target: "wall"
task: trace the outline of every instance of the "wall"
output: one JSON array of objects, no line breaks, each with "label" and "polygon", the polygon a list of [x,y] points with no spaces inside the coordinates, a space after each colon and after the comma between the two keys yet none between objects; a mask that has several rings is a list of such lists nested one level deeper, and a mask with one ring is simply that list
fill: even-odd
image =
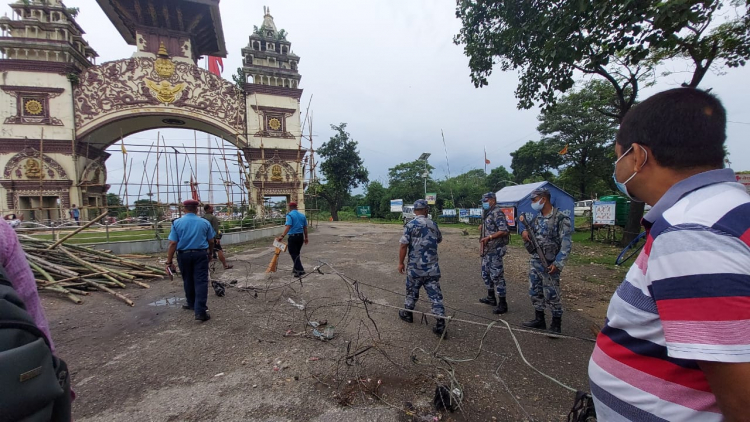
[{"label": "wall", "polygon": [[[91,245],[93,248],[101,250],[111,250],[115,255],[124,254],[146,254],[166,252],[169,244],[169,240],[162,240],[134,241],[102,243]],[[272,227],[227,234],[224,234],[221,241],[223,245],[228,245],[242,243],[260,239],[278,236],[283,232],[284,226]]]}]

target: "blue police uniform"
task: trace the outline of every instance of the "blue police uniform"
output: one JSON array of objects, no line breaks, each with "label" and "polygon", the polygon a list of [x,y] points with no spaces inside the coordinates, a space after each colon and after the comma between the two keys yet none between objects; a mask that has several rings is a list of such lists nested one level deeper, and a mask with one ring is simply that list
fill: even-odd
[{"label": "blue police uniform", "polygon": [[177,243],[177,261],[182,275],[187,305],[194,309],[196,316],[205,315],[207,310],[208,278],[208,257],[207,250],[209,246],[208,242],[217,235],[209,222],[193,213],[188,213],[174,221],[168,239]]},{"label": "blue police uniform", "polygon": [[286,216],[285,226],[290,226],[288,233],[289,238],[288,243],[288,249],[294,265],[293,272],[296,276],[305,274],[304,268],[300,260],[301,249],[304,243],[304,228],[307,227],[307,220],[304,214],[293,208]]},{"label": "blue police uniform", "polygon": [[[406,224],[399,244],[408,245],[408,255],[406,269],[406,295],[404,307],[410,310],[414,309],[420,288],[424,287],[431,302],[433,314],[442,316],[446,315],[439,280],[441,275],[438,260],[437,246],[442,242],[442,235],[436,223],[425,216],[419,215],[415,219]],[[420,200],[415,203],[415,209],[427,208],[426,201]],[[439,332],[434,330],[437,334],[441,334],[445,323],[443,319],[439,319],[437,325]],[[402,312],[401,318],[407,320]]]}]

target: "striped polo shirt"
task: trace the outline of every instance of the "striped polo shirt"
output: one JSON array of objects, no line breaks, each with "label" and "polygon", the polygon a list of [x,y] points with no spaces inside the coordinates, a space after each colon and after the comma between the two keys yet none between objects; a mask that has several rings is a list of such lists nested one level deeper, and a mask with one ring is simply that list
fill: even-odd
[{"label": "striped polo shirt", "polygon": [[674,185],[643,219],[648,234],[646,244],[610,301],[605,326],[600,333],[589,364],[590,385],[599,421],[719,421],[723,420],[714,395],[697,361],[737,363],[750,362],[750,198],[730,168],[697,174]]}]

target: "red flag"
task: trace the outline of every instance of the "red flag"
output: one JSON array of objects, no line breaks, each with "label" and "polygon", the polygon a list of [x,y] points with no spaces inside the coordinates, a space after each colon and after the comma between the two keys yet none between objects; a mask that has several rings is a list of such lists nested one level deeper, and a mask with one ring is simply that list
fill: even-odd
[{"label": "red flag", "polygon": [[208,56],[208,71],[220,77],[224,69],[223,61],[222,57]]},{"label": "red flag", "polygon": [[486,165],[490,164],[490,160],[488,160],[486,154],[486,150],[485,152],[485,163]]},{"label": "red flag", "polygon": [[192,199],[200,202],[199,195],[197,189],[197,182],[196,184],[191,174],[190,185]]}]

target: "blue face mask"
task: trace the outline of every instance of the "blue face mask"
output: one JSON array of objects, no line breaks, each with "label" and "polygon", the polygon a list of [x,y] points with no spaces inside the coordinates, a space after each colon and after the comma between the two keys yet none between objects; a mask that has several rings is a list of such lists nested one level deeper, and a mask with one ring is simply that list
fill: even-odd
[{"label": "blue face mask", "polygon": [[536,211],[541,211],[544,205],[544,204],[543,200],[541,200],[537,202],[532,202],[531,205],[532,209]]},{"label": "blue face mask", "polygon": [[[635,171],[628,179],[623,182],[619,182],[617,179],[616,172],[617,163],[618,163],[634,148],[632,146],[627,150],[616,160],[614,164],[615,168],[613,172],[613,180],[617,188],[621,192],[627,197],[633,201],[638,202],[642,202],[630,194],[628,191],[626,184],[634,178],[639,171]],[[643,165],[645,165],[648,158],[648,153],[645,148],[641,147],[646,155],[646,160]]]},{"label": "blue face mask", "polygon": [[482,204],[482,208],[485,210],[489,210],[490,208],[490,204],[487,202],[483,202]]}]

